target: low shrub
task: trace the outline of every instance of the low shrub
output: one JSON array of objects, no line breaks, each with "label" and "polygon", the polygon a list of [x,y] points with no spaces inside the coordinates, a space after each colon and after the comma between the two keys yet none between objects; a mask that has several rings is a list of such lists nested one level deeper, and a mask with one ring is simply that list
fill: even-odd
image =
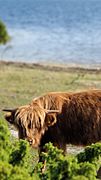
[{"label": "low shrub", "polygon": [[33,171],[34,166],[33,163],[32,158],[33,160],[33,154],[32,156],[31,150],[29,146],[28,142],[27,142],[23,140],[15,140],[11,138],[10,132],[7,125],[5,121],[1,121],[0,119],[0,179],[3,180],[26,180],[24,179],[31,180],[37,180],[38,178]]},{"label": "low shrub", "polygon": [[[90,146],[86,147],[84,151],[74,156],[72,155],[64,156],[61,150],[60,150],[55,147],[50,143],[45,145],[46,151],[45,153],[42,153],[43,163],[39,163],[36,168],[39,175],[40,179],[45,180],[49,179],[52,180],[58,179],[59,180],[96,180],[97,178],[97,172],[101,166],[101,144],[99,143],[93,144]],[[43,169],[43,174],[42,172]]]},{"label": "low shrub", "polygon": [[92,144],[91,146],[87,146],[84,150],[84,151],[74,156],[75,155],[68,155],[64,156],[62,151],[55,147],[50,143],[49,143],[45,145],[46,150],[47,151],[42,153],[42,162],[38,163],[33,160],[36,158],[34,152],[29,146],[28,142],[27,142],[23,140],[18,140],[20,141],[11,138],[11,135],[7,125],[5,121],[0,121],[0,179],[3,180],[38,180],[38,179],[45,180],[94,180],[98,179],[97,174],[97,173],[101,166],[101,143]]}]

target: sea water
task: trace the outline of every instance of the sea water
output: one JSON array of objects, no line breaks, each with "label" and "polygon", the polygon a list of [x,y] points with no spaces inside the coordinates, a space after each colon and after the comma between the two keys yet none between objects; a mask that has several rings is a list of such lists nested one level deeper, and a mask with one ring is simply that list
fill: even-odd
[{"label": "sea water", "polygon": [[34,63],[41,62],[63,63],[65,64],[69,63],[92,64],[101,64],[101,0],[0,0],[0,19],[4,22],[11,37],[11,41],[5,46],[0,46],[0,59],[5,60],[17,61],[34,62]]}]

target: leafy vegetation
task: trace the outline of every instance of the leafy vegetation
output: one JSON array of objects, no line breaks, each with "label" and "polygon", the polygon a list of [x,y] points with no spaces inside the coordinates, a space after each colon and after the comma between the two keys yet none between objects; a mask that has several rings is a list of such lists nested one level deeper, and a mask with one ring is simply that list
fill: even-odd
[{"label": "leafy vegetation", "polygon": [[6,44],[10,39],[10,38],[6,29],[6,27],[2,21],[0,21],[0,44]]},{"label": "leafy vegetation", "polygon": [[[45,145],[46,147],[47,152],[42,154],[43,158],[43,162],[45,162],[44,164],[40,163],[39,163],[37,167],[39,175],[42,180],[51,180],[55,179],[62,180],[81,180],[79,179],[86,180],[96,180],[97,178],[97,172],[101,166],[101,145],[100,143],[92,144],[92,145],[85,148],[84,152],[82,152],[75,156],[71,155],[65,156],[62,154],[62,151],[51,145],[53,144],[50,143]],[[44,169],[43,174],[40,170]]]},{"label": "leafy vegetation", "polygon": [[0,179],[3,180],[25,180],[23,179],[32,180],[40,180],[38,179],[45,180],[81,180],[79,179],[86,180],[96,180],[97,178],[97,172],[101,166],[101,144],[99,143],[93,144],[90,146],[86,147],[84,151],[74,156],[75,155],[70,155],[64,156],[62,152],[62,150],[60,150],[55,147],[50,143],[45,145],[46,151],[47,152],[42,153],[42,155],[43,161],[39,163],[37,163],[37,161],[35,166],[34,157],[32,151],[27,142],[23,140],[16,140],[12,139],[10,132],[9,132],[7,124],[2,120],[2,122],[0,119]]},{"label": "leafy vegetation", "polygon": [[25,141],[21,140],[19,141],[15,140],[11,141],[11,136],[7,126],[5,122],[4,121],[0,121],[0,179],[3,180],[22,180],[26,179],[30,180],[33,179],[37,180],[36,174],[32,173],[33,169],[32,159],[33,157],[30,150],[29,144]]}]

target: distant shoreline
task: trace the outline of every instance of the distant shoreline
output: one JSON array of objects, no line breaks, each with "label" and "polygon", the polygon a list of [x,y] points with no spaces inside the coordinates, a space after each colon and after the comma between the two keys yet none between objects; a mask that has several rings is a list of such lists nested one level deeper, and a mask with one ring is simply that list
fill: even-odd
[{"label": "distant shoreline", "polygon": [[56,64],[52,63],[54,64],[38,63],[20,62],[8,61],[0,60],[0,68],[5,65],[8,66],[15,66],[23,68],[37,69],[41,69],[51,71],[56,71],[60,72],[58,71],[69,72],[80,72],[87,73],[85,72],[92,73],[101,73],[101,64],[97,65],[96,64],[90,65],[74,64],[70,63],[72,64]]}]

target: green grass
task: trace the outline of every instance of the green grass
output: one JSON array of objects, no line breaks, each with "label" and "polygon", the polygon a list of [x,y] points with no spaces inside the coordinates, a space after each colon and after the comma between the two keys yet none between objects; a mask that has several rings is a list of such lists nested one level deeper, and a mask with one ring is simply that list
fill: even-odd
[{"label": "green grass", "polygon": [[[34,97],[39,96],[47,92],[52,91],[76,91],[88,89],[97,88],[101,89],[101,72],[97,73],[95,72],[90,74],[90,70],[85,73],[81,71],[78,71],[78,72],[74,70],[70,72],[71,71],[55,71],[54,68],[51,72],[51,70],[45,70],[41,68],[29,68],[22,66],[23,67],[10,64],[12,65],[2,64],[4,65],[0,65],[0,109],[2,110],[3,108],[12,107],[16,107],[20,105],[23,105],[30,102]],[[3,117],[3,114],[1,110],[0,118],[1,117]]]}]

